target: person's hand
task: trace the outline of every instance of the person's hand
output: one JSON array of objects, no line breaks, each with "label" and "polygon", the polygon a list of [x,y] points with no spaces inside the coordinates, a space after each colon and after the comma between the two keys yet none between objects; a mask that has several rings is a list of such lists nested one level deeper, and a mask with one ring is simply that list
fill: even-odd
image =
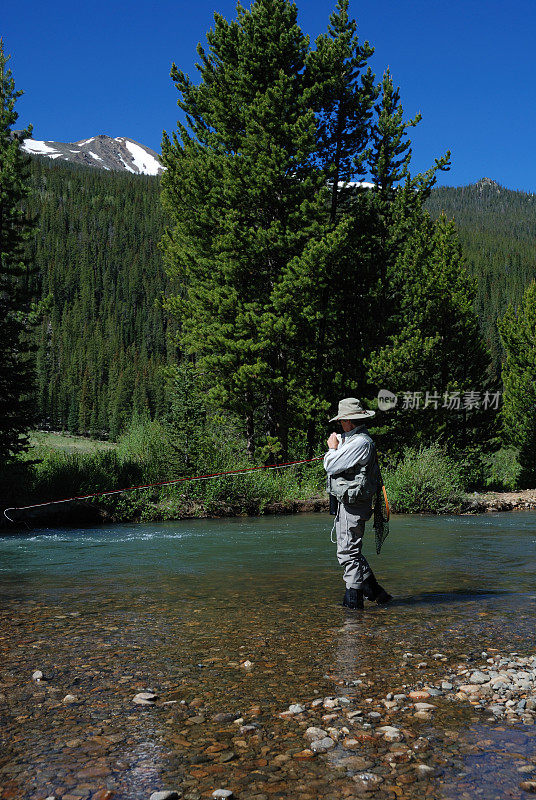
[{"label": "person's hand", "polygon": [[335,432],[332,432],[327,441],[327,444],[329,449],[338,449],[339,441]]}]

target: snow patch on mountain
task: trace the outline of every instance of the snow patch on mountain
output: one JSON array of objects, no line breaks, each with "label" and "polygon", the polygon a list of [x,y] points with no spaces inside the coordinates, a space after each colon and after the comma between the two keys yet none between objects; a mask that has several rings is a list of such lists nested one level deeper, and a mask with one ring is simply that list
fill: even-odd
[{"label": "snow patch on mountain", "polygon": [[23,149],[30,153],[38,154],[43,155],[49,155],[55,154],[59,155],[56,149],[46,142],[42,141],[38,141],[31,139],[25,139],[23,145],[22,144]]},{"label": "snow patch on mountain", "polygon": [[133,158],[136,171],[142,173],[152,175],[159,174],[162,170],[162,166],[157,158],[147,149],[131,140],[124,138],[116,138],[116,140],[123,143]]}]

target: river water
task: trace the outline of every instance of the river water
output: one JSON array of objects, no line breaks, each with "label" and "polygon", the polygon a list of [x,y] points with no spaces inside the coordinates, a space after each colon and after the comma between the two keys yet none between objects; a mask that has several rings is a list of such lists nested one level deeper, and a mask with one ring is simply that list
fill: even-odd
[{"label": "river water", "polygon": [[[435,684],[464,663],[482,662],[482,652],[535,654],[534,628],[536,601],[536,513],[514,512],[462,517],[395,516],[381,554],[375,555],[371,530],[365,536],[365,551],[381,583],[396,597],[385,609],[369,603],[364,612],[347,612],[340,605],[344,589],[329,534],[332,519],[324,514],[119,525],[80,530],[40,530],[0,538],[0,799],[59,797],[137,800],[163,789],[178,789],[187,800],[200,800],[219,788],[230,788],[240,800],[342,798],[361,791],[354,777],[358,769],[375,772],[382,781],[369,796],[381,798],[524,797],[519,785],[536,768],[534,727],[491,722],[486,712],[446,696],[432,698],[437,707],[431,720],[387,721],[407,727],[406,741],[427,739],[428,776],[416,778],[414,759],[393,766],[366,724],[361,732],[362,748],[349,753],[341,743],[326,755],[310,756],[303,734],[308,725],[344,725],[340,718],[321,720],[327,711],[310,708],[314,699],[344,695],[354,707],[375,708],[387,694]],[[132,697],[146,690],[159,695],[154,705],[135,705]],[[295,717],[278,716],[294,703],[303,703],[308,711]],[[42,670],[45,680],[32,681],[33,671]]]}]

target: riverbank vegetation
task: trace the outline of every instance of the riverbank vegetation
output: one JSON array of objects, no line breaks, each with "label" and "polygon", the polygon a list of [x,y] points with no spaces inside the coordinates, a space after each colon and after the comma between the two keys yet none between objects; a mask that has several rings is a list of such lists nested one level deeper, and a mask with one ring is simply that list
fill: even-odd
[{"label": "riverbank vegetation", "polygon": [[[239,426],[221,417],[198,432],[198,442],[204,440],[204,447],[189,450],[189,470],[185,469],[185,453],[172,426],[149,420],[136,424],[115,444],[79,437],[37,432],[30,436],[31,446],[25,457],[1,475],[5,505],[22,506],[47,500],[59,500],[64,498],[220,471],[247,469],[251,467]],[[327,510],[325,476],[321,461],[287,468],[263,470],[243,475],[227,476],[94,498],[87,501],[14,514],[15,520],[32,524],[92,524],[99,521],[162,520],[178,518]],[[391,509],[395,513],[456,513],[473,508],[484,511],[464,482],[463,466],[450,456],[444,446],[434,444],[430,447],[406,448],[399,457],[379,455]],[[485,490],[509,491],[516,488],[519,469],[516,450],[504,449],[481,459],[478,485]]]}]

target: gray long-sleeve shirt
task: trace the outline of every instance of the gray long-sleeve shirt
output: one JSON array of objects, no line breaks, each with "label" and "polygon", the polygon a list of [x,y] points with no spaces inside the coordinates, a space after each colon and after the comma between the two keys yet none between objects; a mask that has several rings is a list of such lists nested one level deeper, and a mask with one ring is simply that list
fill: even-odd
[{"label": "gray long-sleeve shirt", "polygon": [[340,474],[357,465],[367,464],[370,458],[373,447],[369,441],[363,437],[355,434],[365,433],[368,437],[368,432],[365,426],[361,425],[349,432],[342,435],[338,449],[331,449],[325,454],[323,464],[328,475],[334,476]]},{"label": "gray long-sleeve shirt", "polygon": [[[367,464],[371,457],[373,446],[370,441],[356,434],[365,433],[368,437],[368,431],[363,424],[349,432],[342,435],[339,439],[340,443],[337,449],[331,449],[325,454],[323,464],[328,475],[335,476],[357,465]],[[369,520],[372,514],[372,502],[368,500],[351,506],[347,504],[346,508],[350,509],[356,519]]]}]

